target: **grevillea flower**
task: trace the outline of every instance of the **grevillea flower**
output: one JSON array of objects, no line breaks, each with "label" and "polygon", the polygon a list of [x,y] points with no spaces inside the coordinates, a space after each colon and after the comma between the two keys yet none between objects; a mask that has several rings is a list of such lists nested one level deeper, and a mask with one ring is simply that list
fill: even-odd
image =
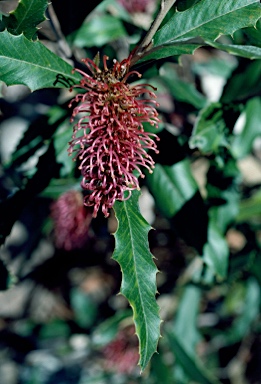
[{"label": "grevillea flower", "polygon": [[77,191],[71,190],[61,195],[51,206],[51,216],[54,222],[54,234],[55,244],[57,248],[64,249],[68,251],[81,248],[85,245],[88,238],[88,233],[90,224],[92,217],[91,212],[83,204],[83,198],[81,193]]},{"label": "grevillea flower", "polygon": [[[158,106],[155,100],[156,96],[153,91],[153,87],[147,84],[141,84],[132,86],[127,83],[129,76],[135,74],[139,77],[142,75],[135,71],[129,71],[131,56],[121,62],[115,60],[112,68],[108,70],[107,63],[108,57],[104,55],[103,62],[104,69],[102,71],[95,62],[87,58],[82,60],[89,70],[90,74],[76,69],[83,77],[77,87],[81,88],[86,92],[78,94],[71,102],[70,107],[74,101],[80,104],[73,109],[72,119],[79,114],[79,119],[74,128],[72,140],[69,144],[69,154],[75,153],[74,161],[78,158],[81,162],[79,167],[83,177],[81,184],[84,190],[89,190],[90,194],[85,197],[85,205],[93,207],[93,216],[95,218],[100,207],[106,218],[109,214],[108,210],[114,205],[116,199],[122,201],[129,198],[132,190],[140,188],[138,178],[132,171],[136,171],[140,177],[145,177],[140,168],[145,167],[152,173],[154,166],[154,161],[147,152],[149,148],[157,152],[153,138],[159,139],[155,134],[144,131],[142,123],[146,122],[156,126],[159,121],[157,112],[154,106]],[[124,196],[124,191],[128,191],[128,196]],[[148,98],[140,98],[146,94]]]},{"label": "grevillea flower", "polygon": [[133,372],[137,365],[139,360],[138,347],[138,340],[135,334],[135,330],[133,326],[129,326],[119,331],[115,339],[108,344],[102,351],[105,359],[105,364],[104,368],[109,371],[114,371],[125,374],[129,374]]},{"label": "grevillea flower", "polygon": [[130,13],[144,13],[146,12],[153,1],[154,0],[118,0],[121,5]]}]

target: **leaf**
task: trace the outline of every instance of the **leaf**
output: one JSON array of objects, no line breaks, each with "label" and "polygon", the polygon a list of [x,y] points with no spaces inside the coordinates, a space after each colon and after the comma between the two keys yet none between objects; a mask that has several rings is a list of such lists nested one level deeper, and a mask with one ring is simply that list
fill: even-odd
[{"label": "leaf", "polygon": [[[175,356],[177,363],[181,365],[184,371],[195,383],[206,384],[218,384],[219,382],[214,378],[213,378],[211,374],[205,370],[204,366],[195,359],[191,354],[186,351],[184,347],[181,343],[179,338],[171,331],[167,331],[166,334],[169,340],[170,346]],[[186,337],[185,333],[182,337]]]},{"label": "leaf", "polygon": [[[197,320],[199,307],[201,296],[201,291],[198,287],[191,285],[185,287],[181,300],[179,304],[177,313],[174,322],[173,331],[186,351],[195,357],[196,355],[195,351],[196,345],[201,339],[200,333],[197,328]],[[182,337],[186,333],[186,338]]]},{"label": "leaf", "polygon": [[24,208],[31,200],[35,196],[43,191],[49,184],[51,179],[59,176],[59,166],[56,164],[54,147],[52,141],[44,154],[40,156],[36,168],[37,168],[36,172],[31,179],[28,180],[24,187],[14,193],[5,200],[0,201],[0,245],[3,244],[6,238],[10,233],[13,225],[18,218]]},{"label": "leaf", "polygon": [[19,35],[23,33],[26,38],[31,39],[36,38],[36,33],[38,29],[37,26],[46,19],[45,14],[48,4],[48,0],[19,0],[18,6],[15,10],[11,12],[9,17],[4,17],[3,20],[7,28],[10,33],[15,35]]},{"label": "leaf", "polygon": [[123,320],[125,320],[131,316],[131,309],[127,309],[123,311],[118,311],[115,315],[109,318],[97,326],[96,326],[94,331],[92,335],[92,342],[95,347],[99,347],[99,348],[103,347],[112,341],[116,336],[119,330],[120,324]]},{"label": "leaf", "polygon": [[255,220],[255,221],[259,219],[261,214],[261,191],[256,192],[258,193],[253,194],[250,198],[244,199],[240,202],[239,206],[239,210],[238,214],[236,218],[237,222],[244,222],[248,221]]},{"label": "leaf", "polygon": [[255,25],[257,21],[261,16],[261,9],[259,0],[221,0],[217,1],[209,0],[201,0],[197,4],[183,12],[176,12],[168,22],[155,34],[154,41],[154,45],[155,47],[173,42],[184,41],[196,37],[201,37],[208,40],[215,40],[221,35],[232,35],[237,29]]},{"label": "leaf", "polygon": [[243,101],[260,93],[261,89],[261,60],[257,60],[247,64],[246,61],[242,61],[241,65],[235,69],[223,90],[223,93],[220,100],[223,103],[228,103],[238,101]]},{"label": "leaf", "polygon": [[227,52],[231,54],[251,59],[261,59],[261,48],[254,46],[244,45],[229,45],[212,42],[207,41],[207,43],[213,47]]},{"label": "leaf", "polygon": [[249,100],[246,105],[245,110],[245,123],[242,132],[239,134],[235,135],[235,137],[231,147],[233,155],[239,159],[244,157],[249,154],[252,148],[254,139],[261,136],[261,123],[260,119],[261,103],[261,97],[256,97]]},{"label": "leaf", "polygon": [[169,44],[163,45],[153,48],[144,56],[137,62],[140,63],[151,60],[156,60],[172,56],[179,56],[183,54],[194,54],[194,53],[198,48],[202,46],[202,44],[189,44],[181,43],[183,44],[173,43],[174,44]]},{"label": "leaf", "polygon": [[171,218],[176,214],[189,199],[191,199],[198,189],[197,185],[192,175],[190,168],[190,164],[188,160],[183,160],[171,166],[163,166],[159,164],[156,164],[153,174],[147,174],[146,180],[155,200],[157,205],[160,210],[166,217]]},{"label": "leaf", "polygon": [[195,88],[194,84],[181,80],[176,73],[175,69],[171,63],[166,63],[160,68],[161,79],[165,82],[169,89],[172,96],[177,100],[188,103],[199,109],[203,108],[206,104],[206,98]]},{"label": "leaf", "polygon": [[223,107],[221,103],[212,103],[201,110],[194,127],[192,135],[189,141],[190,149],[198,148],[201,152],[205,154],[211,152],[217,152],[220,147],[228,147],[229,145],[225,134],[226,130],[226,126],[225,122],[223,118]]},{"label": "leaf", "polygon": [[108,15],[101,15],[93,18],[86,23],[81,26],[77,32],[74,41],[75,46],[82,48],[83,47],[91,47],[93,46],[100,47],[108,43],[118,39],[124,36],[126,36],[126,32],[120,20],[112,16]]},{"label": "leaf", "polygon": [[4,81],[7,85],[22,84],[28,86],[32,91],[43,88],[51,87],[64,88],[68,88],[72,85],[78,82],[81,77],[78,73],[72,74],[72,68],[69,64],[47,49],[43,44],[38,41],[34,42],[28,40],[22,35],[16,36],[12,35],[6,31],[0,33],[0,80]]},{"label": "leaf", "polygon": [[143,371],[156,351],[157,345],[160,335],[160,326],[159,309],[155,298],[156,290],[156,279],[157,269],[153,261],[153,255],[149,252],[148,236],[148,232],[151,228],[139,212],[138,201],[140,192],[134,190],[130,199],[122,202],[116,201],[114,209],[118,223],[118,228],[115,234],[115,240],[116,244],[114,253],[112,258],[120,264],[122,275],[121,293],[127,298],[133,310],[133,314],[136,331],[139,340],[140,366]]},{"label": "leaf", "polygon": [[226,278],[227,274],[228,264],[229,251],[227,243],[224,238],[224,237],[220,231],[217,227],[214,221],[212,220],[209,225],[208,230],[208,241],[205,245],[203,249],[203,259],[213,272],[217,276],[222,279]]},{"label": "leaf", "polygon": [[223,336],[228,344],[233,344],[240,341],[251,331],[251,327],[254,321],[259,315],[259,309],[257,303],[261,302],[260,301],[260,286],[255,278],[251,278],[247,280],[246,289],[246,293],[245,297],[243,301],[244,303],[244,307],[241,313],[234,321],[231,328],[226,332],[225,332]]}]

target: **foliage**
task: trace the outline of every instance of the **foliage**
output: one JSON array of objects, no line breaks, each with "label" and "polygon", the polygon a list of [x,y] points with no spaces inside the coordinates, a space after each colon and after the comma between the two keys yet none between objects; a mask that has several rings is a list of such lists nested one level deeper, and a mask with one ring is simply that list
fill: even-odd
[{"label": "foliage", "polygon": [[[115,285],[129,302],[139,344],[139,363],[141,371],[148,370],[147,378],[134,375],[137,382],[152,383],[223,383],[220,373],[219,347],[226,351],[233,347],[238,352],[225,364],[228,379],[233,383],[231,363],[233,358],[240,364],[240,348],[245,348],[245,343],[260,333],[260,291],[261,287],[260,260],[260,162],[261,58],[261,9],[259,0],[192,0],[177,0],[164,19],[151,44],[147,46],[134,68],[141,72],[145,81],[158,87],[160,128],[156,129],[144,123],[145,131],[153,131],[159,136],[158,153],[152,155],[156,165],[152,174],[144,171],[146,178],[140,180],[141,186],[147,188],[153,197],[156,215],[153,232],[139,208],[140,191],[133,191],[129,200],[115,202],[113,209],[116,217],[115,246],[110,263],[102,257],[87,263],[88,267],[104,265],[117,269],[120,264],[122,284]],[[7,241],[14,225],[23,219],[31,204],[38,199],[48,206],[39,222],[38,237],[52,239],[52,222],[49,214],[51,202],[70,189],[80,190],[79,164],[67,156],[67,144],[71,139],[72,129],[68,90],[80,82],[81,76],[74,68],[82,69],[81,56],[93,59],[97,52],[119,61],[138,45],[141,38],[145,33],[137,15],[129,14],[119,0],[105,0],[87,14],[71,35],[64,37],[51,18],[49,25],[45,15],[49,5],[47,1],[20,0],[16,9],[7,14],[1,10],[0,37],[0,84],[4,98],[10,86],[22,85],[29,88],[31,98],[47,91],[54,102],[48,102],[47,111],[33,116],[9,153],[5,154],[5,143],[0,145],[1,166],[0,213],[0,245]],[[100,315],[98,303],[75,286],[70,293],[70,305],[78,333],[90,332],[93,351],[100,350],[114,340],[119,329],[127,334],[115,342],[122,343],[128,338],[130,313],[127,309],[106,315]],[[12,265],[12,257],[3,257],[0,261],[0,288],[5,291],[15,280],[18,285],[27,279],[37,281],[39,275],[22,268],[20,272]],[[102,213],[93,221],[89,236],[98,246],[106,231]],[[38,25],[44,21],[56,36],[56,50],[51,52]],[[160,250],[166,240],[156,240],[162,225],[169,234],[167,257]],[[90,257],[95,247],[90,241],[83,250],[73,250],[71,255]],[[157,296],[158,291],[167,298],[165,321],[160,329],[161,295]],[[219,79],[219,90],[213,97],[208,88],[208,82]],[[258,178],[251,177],[252,171],[244,168],[248,161],[258,165]],[[113,373],[94,373],[92,381],[111,379]],[[54,325],[65,339],[70,331],[63,322]],[[160,8],[160,2],[155,1],[151,13],[151,23]],[[178,265],[175,256],[179,245],[182,249],[182,267]],[[0,104],[4,122],[6,118],[8,100]],[[33,251],[33,242],[25,253],[29,260]],[[89,383],[87,376],[83,375],[78,384]],[[66,47],[61,58],[58,46]],[[63,251],[54,249],[53,259]],[[66,266],[70,270],[74,265],[71,259]],[[174,362],[174,369],[168,361],[170,354]],[[172,272],[177,270],[177,276],[171,281]],[[245,363],[243,375],[247,376],[248,371]],[[214,323],[205,320],[209,314]],[[157,291],[156,274],[160,285]],[[159,355],[155,354],[159,343]]]}]

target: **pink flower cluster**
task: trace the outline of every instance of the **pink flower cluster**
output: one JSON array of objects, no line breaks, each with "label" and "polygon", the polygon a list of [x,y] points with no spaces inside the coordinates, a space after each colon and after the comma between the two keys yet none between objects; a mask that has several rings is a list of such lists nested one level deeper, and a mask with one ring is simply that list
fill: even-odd
[{"label": "pink flower cluster", "polygon": [[133,326],[129,326],[119,331],[115,339],[111,342],[103,349],[103,353],[105,360],[105,369],[109,371],[114,371],[125,374],[129,374],[133,372],[137,365],[139,360],[138,347],[138,340],[135,334],[134,335],[135,330]]},{"label": "pink flower cluster", "polygon": [[118,0],[121,5],[130,13],[144,13],[146,12],[153,1],[154,0]]},{"label": "pink flower cluster", "polygon": [[[135,74],[140,77],[139,73],[135,71],[129,72],[131,56],[121,62],[114,60],[114,64],[110,70],[107,66],[108,57],[104,56],[103,61],[104,70],[101,70],[95,62],[87,58],[82,60],[91,74],[75,69],[84,76],[76,88],[82,88],[84,92],[79,94],[71,101],[70,106],[75,102],[80,104],[73,109],[72,120],[78,115],[79,119],[74,128],[72,140],[69,144],[69,154],[75,153],[74,160],[79,159],[81,172],[83,177],[81,185],[86,190],[92,192],[85,197],[85,205],[93,207],[93,217],[96,217],[100,206],[106,218],[109,214],[109,210],[114,204],[116,200],[122,201],[129,198],[132,190],[139,189],[138,177],[133,174],[135,170],[140,177],[145,177],[140,168],[145,167],[152,173],[154,166],[154,161],[147,152],[150,148],[157,153],[156,145],[153,139],[158,139],[155,134],[144,131],[142,123],[149,123],[156,127],[159,121],[157,112],[154,106],[157,106],[155,93],[152,91],[153,87],[147,84],[142,84],[131,86],[126,82],[130,75]],[[149,98],[140,98],[145,94]],[[124,195],[124,191],[128,191],[128,196]]]},{"label": "pink flower cluster", "polygon": [[54,222],[54,234],[55,244],[57,248],[63,249],[68,251],[81,248],[85,245],[88,238],[88,234],[90,223],[92,219],[91,213],[83,204],[83,198],[81,193],[77,191],[71,190],[61,195],[51,206],[51,216]]}]

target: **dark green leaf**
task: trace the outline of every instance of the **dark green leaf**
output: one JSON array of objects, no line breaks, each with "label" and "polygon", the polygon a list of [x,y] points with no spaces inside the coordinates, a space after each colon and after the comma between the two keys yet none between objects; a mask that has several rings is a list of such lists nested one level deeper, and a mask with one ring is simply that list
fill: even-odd
[{"label": "dark green leaf", "polygon": [[139,340],[140,366],[143,371],[153,355],[156,351],[158,342],[160,335],[160,326],[159,309],[155,299],[156,290],[156,277],[157,269],[153,261],[153,257],[149,250],[148,237],[148,232],[151,228],[139,212],[138,201],[140,192],[134,190],[130,199],[122,202],[116,201],[114,209],[118,223],[118,228],[115,234],[116,247],[112,257],[120,264],[122,275],[122,279],[121,292],[128,300],[133,310],[133,314],[136,331]]},{"label": "dark green leaf", "polygon": [[157,163],[153,173],[154,174],[148,174],[146,178],[149,187],[155,199],[157,206],[166,217],[170,218],[174,216],[188,200],[192,198],[197,191],[198,187],[191,173],[190,164],[188,160],[183,160],[171,166],[163,166]]},{"label": "dark green leaf", "polygon": [[192,135],[189,142],[191,149],[197,148],[203,153],[216,152],[221,147],[228,147],[229,145],[225,134],[226,130],[226,126],[225,122],[223,118],[222,104],[218,103],[212,103],[205,107],[200,113],[195,124]]},{"label": "dark green leaf", "polygon": [[206,42],[210,45],[220,50],[226,51],[227,52],[231,54],[243,57],[250,59],[261,59],[261,48],[255,46],[245,45],[230,45],[222,44],[214,42]]},{"label": "dark green leaf", "polygon": [[192,83],[186,82],[178,78],[177,74],[174,67],[170,63],[162,66],[160,71],[161,79],[165,82],[169,89],[172,96],[177,100],[190,104],[199,109],[203,108],[206,104],[206,99],[195,87]]},{"label": "dark green leaf", "polygon": [[67,88],[71,85],[78,82],[81,77],[78,73],[72,74],[72,67],[66,62],[47,49],[45,46],[38,41],[34,42],[28,40],[22,35],[16,36],[12,35],[6,31],[0,33],[0,80],[5,82],[7,85],[22,84],[27,85],[32,91],[39,89],[48,87]]},{"label": "dark green leaf", "polygon": [[183,12],[176,12],[170,20],[155,34],[154,43],[155,47],[173,42],[182,41],[190,39],[199,36],[208,40],[215,40],[221,35],[232,35],[237,29],[255,25],[257,21],[261,16],[261,9],[259,0],[221,0],[217,1],[209,0],[202,0],[194,6]]},{"label": "dark green leaf", "polygon": [[131,316],[131,310],[126,310],[117,312],[114,316],[106,320],[102,323],[96,327],[92,335],[92,341],[94,345],[98,347],[102,347],[106,345],[112,341],[115,337],[117,334],[119,330],[119,326],[122,321]]},{"label": "dark green leaf", "polygon": [[186,9],[190,8],[196,4],[197,3],[201,1],[202,0],[177,0],[176,4],[178,11],[182,11],[181,12],[186,10]]},{"label": "dark green leaf", "polygon": [[120,20],[112,16],[108,15],[100,15],[93,18],[81,26],[77,32],[74,40],[74,44],[78,47],[91,47],[93,46],[100,47],[108,43],[118,39],[124,36],[126,36],[126,32]]},{"label": "dark green leaf", "polygon": [[35,196],[39,193],[43,191],[49,184],[51,179],[59,176],[59,167],[56,162],[55,157],[55,153],[53,143],[51,142],[46,152],[39,158],[36,172],[32,178],[28,180],[23,189],[17,191],[6,199],[0,202],[0,245],[3,244],[6,238],[10,233],[13,225],[18,218],[23,209],[31,200]]},{"label": "dark green leaf", "polygon": [[240,202],[239,207],[239,211],[236,219],[238,223],[239,222],[244,222],[246,221],[259,219],[259,218],[261,214],[261,191],[256,192],[254,195],[247,199],[244,199]]},{"label": "dark green leaf", "polygon": [[228,103],[236,101],[243,101],[248,98],[256,95],[260,93],[261,89],[261,60],[256,60],[248,64],[244,62],[232,73],[230,78],[224,88],[223,93],[221,98],[221,102]]},{"label": "dark green leaf", "polygon": [[259,314],[259,310],[258,305],[260,302],[260,288],[258,282],[253,277],[247,281],[245,298],[244,299],[244,307],[240,315],[236,318],[228,332],[227,331],[224,335],[227,343],[233,344],[242,340],[251,329],[252,324]]},{"label": "dark green leaf", "polygon": [[19,0],[18,6],[15,11],[11,12],[9,17],[4,17],[3,20],[7,28],[10,33],[15,35],[19,35],[23,33],[25,37],[29,39],[33,39],[36,35],[37,30],[38,30],[37,26],[46,19],[45,14],[48,4],[48,0]]},{"label": "dark green leaf", "polygon": [[[181,365],[186,375],[192,379],[194,383],[207,384],[217,384],[219,383],[210,373],[206,371],[202,364],[196,359],[187,352],[180,341],[180,337],[178,338],[173,332],[167,331],[166,333],[172,350],[175,356],[177,363]],[[182,335],[185,339],[186,334]]]},{"label": "dark green leaf", "polygon": [[[201,339],[200,333],[197,328],[197,320],[200,300],[201,298],[201,290],[197,287],[192,285],[185,287],[178,309],[174,322],[173,331],[176,336],[179,340],[185,350],[192,356],[196,357],[196,345]],[[186,339],[182,336],[186,334]]]},{"label": "dark green leaf", "polygon": [[56,153],[56,159],[58,163],[62,164],[61,173],[61,177],[65,177],[67,175],[71,173],[74,168],[75,164],[71,157],[69,155],[67,150],[68,148],[68,143],[71,139],[72,135],[72,127],[67,120],[65,122],[61,124],[55,133],[53,137],[54,137],[54,145]]},{"label": "dark green leaf", "polygon": [[229,255],[229,251],[227,243],[223,235],[217,226],[213,219],[209,224],[208,231],[208,241],[205,245],[203,249],[203,259],[213,272],[216,275],[223,280],[227,276],[228,260]]},{"label": "dark green leaf", "polygon": [[198,48],[202,46],[202,44],[182,44],[174,43],[172,44],[168,44],[159,46],[152,49],[147,55],[143,56],[141,60],[139,60],[139,63],[151,60],[156,60],[167,57],[174,56],[179,56],[183,54],[194,54],[194,53]]},{"label": "dark green leaf", "polygon": [[241,133],[236,135],[234,140],[232,144],[232,152],[236,158],[242,158],[248,154],[249,154],[253,146],[253,142],[256,138],[261,136],[261,122],[260,118],[261,108],[261,97],[256,97],[249,100],[246,105],[245,110],[245,116],[246,120],[243,129]]},{"label": "dark green leaf", "polygon": [[261,19],[259,19],[255,27],[251,27],[243,29],[242,31],[247,37],[248,43],[249,43],[256,46],[261,47]]}]

